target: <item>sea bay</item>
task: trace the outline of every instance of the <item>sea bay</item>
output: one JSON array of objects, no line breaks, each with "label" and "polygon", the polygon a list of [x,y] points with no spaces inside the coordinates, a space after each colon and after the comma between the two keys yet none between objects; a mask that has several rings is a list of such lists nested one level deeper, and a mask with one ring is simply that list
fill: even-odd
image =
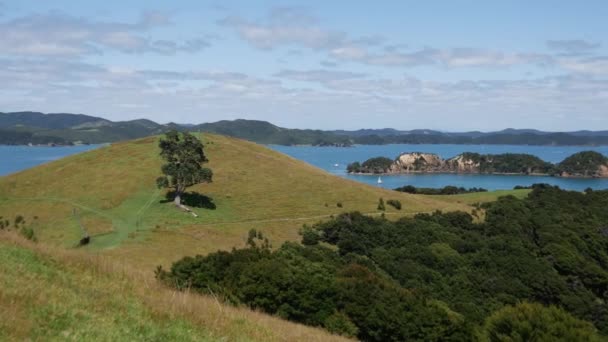
[{"label": "sea bay", "polygon": [[382,176],[382,184],[378,184],[378,176],[360,175],[350,175],[346,173],[346,166],[350,163],[356,161],[364,161],[369,158],[382,156],[394,159],[401,153],[412,152],[436,153],[443,158],[449,158],[464,152],[475,152],[484,154],[523,153],[534,155],[548,162],[557,163],[571,155],[580,151],[593,150],[608,156],[608,146],[538,146],[516,145],[462,145],[440,144],[393,144],[391,145],[357,145],[347,148],[336,147],[288,146],[270,145],[271,148],[301,160],[339,176],[365,183],[390,189],[406,185],[436,188],[450,185],[468,188],[475,187],[481,187],[490,190],[500,190],[511,189],[516,185],[527,186],[536,183],[546,183],[556,185],[564,189],[573,190],[583,190],[587,188],[598,189],[608,189],[608,179],[593,178],[588,179],[517,175],[482,175],[460,174],[407,174]]}]

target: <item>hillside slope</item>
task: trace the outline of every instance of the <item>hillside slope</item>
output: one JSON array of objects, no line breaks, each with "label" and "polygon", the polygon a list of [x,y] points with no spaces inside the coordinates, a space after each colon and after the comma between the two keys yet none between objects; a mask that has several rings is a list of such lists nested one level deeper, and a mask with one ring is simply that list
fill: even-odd
[{"label": "hillside slope", "polygon": [[156,189],[155,182],[161,163],[158,153],[158,136],[113,145],[70,157],[15,174],[0,178],[0,215],[11,220],[17,215],[22,215],[41,241],[73,248],[82,236],[78,219],[93,237],[88,249],[122,257],[130,262],[151,268],[159,264],[168,265],[181,256],[243,246],[249,229],[261,229],[277,247],[282,241],[299,239],[298,230],[306,223],[312,223],[345,211],[359,210],[365,213],[376,213],[378,198],[399,199],[403,204],[403,211],[396,211],[392,207],[387,210],[388,217],[438,210],[471,209],[466,205],[442,199],[399,193],[362,184],[334,176],[305,163],[256,144],[237,139],[208,134],[204,136],[206,151],[215,174],[213,183],[197,186],[193,190],[210,197],[217,209],[193,208],[201,217],[194,218],[177,210],[169,203],[163,203],[165,193]]},{"label": "hillside slope", "polygon": [[150,279],[148,272],[102,257],[92,255],[83,251],[70,251],[32,243],[13,233],[0,231],[0,273],[0,341],[40,340],[147,341],[342,341],[346,339],[331,335],[324,331],[284,321],[280,319],[248,310],[221,304],[214,298],[186,292],[175,292]]}]

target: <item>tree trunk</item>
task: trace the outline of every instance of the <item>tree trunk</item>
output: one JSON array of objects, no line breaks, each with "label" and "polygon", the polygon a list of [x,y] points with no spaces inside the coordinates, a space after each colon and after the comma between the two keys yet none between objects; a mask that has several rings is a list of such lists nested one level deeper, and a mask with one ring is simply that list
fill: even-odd
[{"label": "tree trunk", "polygon": [[181,203],[181,197],[182,191],[176,189],[176,193],[175,195],[174,202],[175,206],[191,214],[195,217],[197,217],[199,216],[195,213],[189,208],[182,204]]}]

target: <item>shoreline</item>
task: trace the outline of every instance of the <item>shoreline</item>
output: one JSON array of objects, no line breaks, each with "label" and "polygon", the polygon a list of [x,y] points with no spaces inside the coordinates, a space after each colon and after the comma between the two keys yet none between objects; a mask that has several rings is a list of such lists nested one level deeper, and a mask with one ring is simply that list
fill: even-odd
[{"label": "shoreline", "polygon": [[347,172],[346,175],[374,176],[387,176],[410,175],[470,175],[475,176],[482,175],[505,176],[520,176],[543,177],[559,178],[572,179],[608,179],[608,177],[580,176],[570,175],[566,176],[549,174],[539,173],[508,173],[490,172],[486,173],[466,172],[435,171],[412,171],[410,172],[398,172],[376,173],[361,173]]}]

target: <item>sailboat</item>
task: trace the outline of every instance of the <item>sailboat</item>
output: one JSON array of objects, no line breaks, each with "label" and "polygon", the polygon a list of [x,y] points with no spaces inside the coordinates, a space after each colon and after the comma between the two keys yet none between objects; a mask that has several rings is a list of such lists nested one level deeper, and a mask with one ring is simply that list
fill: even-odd
[{"label": "sailboat", "polygon": [[379,176],[377,182],[378,184],[382,184],[383,183],[381,177],[382,176]]}]

